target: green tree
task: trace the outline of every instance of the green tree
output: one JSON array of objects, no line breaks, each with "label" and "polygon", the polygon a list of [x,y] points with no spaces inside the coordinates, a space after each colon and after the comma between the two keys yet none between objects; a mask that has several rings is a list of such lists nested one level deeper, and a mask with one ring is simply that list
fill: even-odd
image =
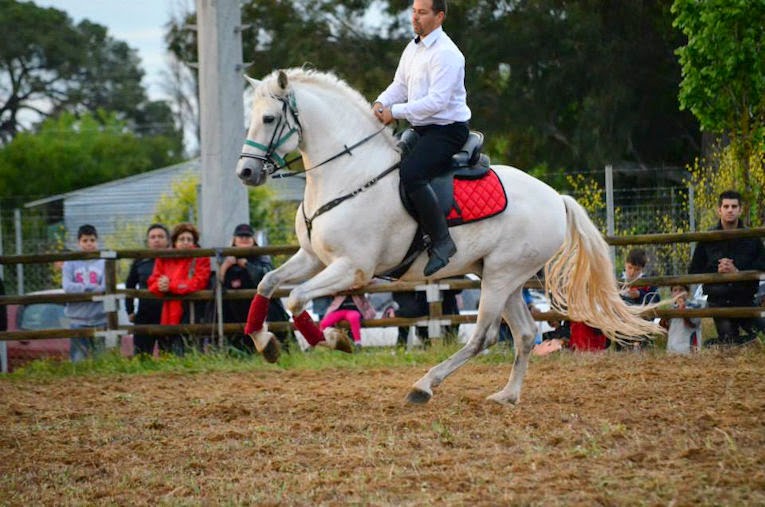
[{"label": "green tree", "polygon": [[692,181],[697,185],[697,198],[710,212],[716,208],[717,194],[731,187],[741,191],[749,206],[749,220],[765,223],[765,208],[762,204],[765,199],[765,156],[765,49],[765,0],[710,0],[703,2],[691,0],[675,0],[672,10],[676,17],[674,24],[687,36],[687,43],[677,50],[682,68],[682,79],[679,96],[682,108],[690,110],[698,119],[703,129],[718,139],[711,154],[706,160],[698,161],[692,166]]},{"label": "green tree", "polygon": [[105,27],[85,20],[76,25],[63,11],[52,8],[41,8],[32,3],[13,0],[0,0],[0,143],[7,143],[20,131],[29,129],[42,119],[62,112],[95,113],[100,110],[115,111],[128,127],[143,135],[154,135],[159,129],[164,136],[176,138],[181,144],[180,134],[176,131],[169,108],[160,106],[148,100],[141,82],[144,74],[136,50],[109,36]]},{"label": "green tree", "polygon": [[176,140],[158,136],[142,138],[130,131],[125,121],[117,119],[116,113],[101,112],[94,115],[87,113],[78,118],[73,113],[64,113],[57,117],[47,119],[42,124],[38,133],[20,133],[10,143],[0,150],[0,198],[21,200],[61,193],[166,166],[180,161]]},{"label": "green tree", "polygon": [[[679,111],[677,91],[681,70],[673,52],[683,36],[672,29],[672,16],[667,2],[652,0],[636,2],[535,0],[529,1],[466,0],[450,3],[445,28],[465,54],[468,101],[473,112],[472,125],[486,133],[489,152],[496,160],[528,169],[538,167],[546,170],[601,169],[604,164],[627,160],[646,165],[684,165],[699,152],[698,127],[691,113]],[[371,100],[390,82],[403,48],[411,36],[409,1],[264,0],[243,5],[242,20],[254,27],[243,33],[244,59],[254,63],[247,73],[259,78],[277,68],[307,65],[337,73]],[[196,61],[195,33],[181,28],[194,20],[190,17],[170,28],[169,45],[182,61]],[[375,24],[363,21],[374,11]]]},{"label": "green tree", "polygon": [[[254,228],[265,230],[271,244],[293,244],[297,241],[294,232],[295,202],[277,202],[274,198],[273,190],[266,186],[248,188],[250,220]],[[197,189],[199,185],[199,175],[190,172],[180,176],[173,181],[169,192],[161,196],[153,220],[171,226],[183,222],[196,222],[198,216],[197,201]],[[237,224],[227,224],[233,234],[233,227]]]}]

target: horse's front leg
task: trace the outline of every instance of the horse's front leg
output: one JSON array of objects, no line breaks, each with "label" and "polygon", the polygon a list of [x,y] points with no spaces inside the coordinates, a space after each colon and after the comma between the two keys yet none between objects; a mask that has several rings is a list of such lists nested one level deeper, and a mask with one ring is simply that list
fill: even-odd
[{"label": "horse's front leg", "polygon": [[281,266],[265,275],[258,286],[256,295],[251,303],[245,328],[245,333],[249,335],[253,341],[256,348],[268,362],[277,362],[280,352],[280,348],[275,336],[269,332],[265,322],[271,297],[281,284],[309,278],[322,269],[323,265],[318,258],[301,249]]},{"label": "horse's front leg", "polygon": [[293,315],[297,315],[294,319],[296,327],[311,346],[324,345],[334,349],[349,353],[353,352],[353,345],[347,334],[332,327],[326,328],[323,332],[319,330],[312,318],[304,309],[309,301],[318,297],[337,294],[336,293],[366,285],[371,277],[371,267],[368,271],[358,267],[356,263],[347,258],[340,258],[335,260],[314,277],[293,289],[288,299],[287,306]]}]

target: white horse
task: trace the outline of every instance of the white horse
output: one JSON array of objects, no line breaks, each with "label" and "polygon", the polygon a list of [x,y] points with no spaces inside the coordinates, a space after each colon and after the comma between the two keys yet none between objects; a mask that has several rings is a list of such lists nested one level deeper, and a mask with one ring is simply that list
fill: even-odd
[{"label": "white horse", "polygon": [[[287,304],[297,327],[312,345],[320,344],[347,351],[350,344],[337,330],[328,327],[322,334],[304,309],[311,299],[365,286],[375,276],[400,264],[418,227],[400,202],[398,171],[388,171],[399,159],[395,138],[387,128],[382,130],[365,98],[332,74],[300,69],[290,69],[270,74],[261,81],[249,80],[255,88],[250,127],[236,173],[248,185],[262,185],[271,172],[284,166],[286,154],[299,149],[306,172],[305,197],[297,212],[295,224],[300,249],[293,257],[263,278],[251,307],[247,328],[259,351],[270,360],[276,360],[275,340],[264,323],[268,299],[281,284],[302,282],[291,291]],[[566,312],[570,318],[599,328],[612,339],[627,339],[661,332],[658,327],[638,316],[640,308],[630,308],[620,299],[606,242],[575,199],[560,195],[547,185],[521,171],[507,166],[493,166],[506,190],[509,205],[500,215],[450,229],[458,250],[447,266],[436,273],[439,279],[473,272],[481,277],[481,292],[476,328],[465,346],[415,382],[406,400],[413,403],[425,403],[432,397],[433,389],[468,360],[497,341],[501,317],[509,323],[514,338],[515,358],[508,384],[488,399],[501,403],[517,403],[537,328],[521,295],[523,284],[544,266],[546,284],[555,308]],[[400,279],[421,281],[427,254],[422,254]]]}]

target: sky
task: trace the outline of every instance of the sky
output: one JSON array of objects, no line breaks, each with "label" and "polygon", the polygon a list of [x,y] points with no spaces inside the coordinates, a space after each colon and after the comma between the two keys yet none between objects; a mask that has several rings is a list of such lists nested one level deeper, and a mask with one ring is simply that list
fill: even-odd
[{"label": "sky", "polygon": [[167,58],[163,40],[165,24],[170,20],[173,13],[185,10],[183,6],[194,7],[194,0],[32,0],[35,4],[44,7],[52,7],[65,12],[77,23],[85,18],[107,27],[110,36],[127,44],[138,51],[145,74],[144,80],[150,99],[155,100],[165,98],[161,84],[161,72],[167,68]]}]

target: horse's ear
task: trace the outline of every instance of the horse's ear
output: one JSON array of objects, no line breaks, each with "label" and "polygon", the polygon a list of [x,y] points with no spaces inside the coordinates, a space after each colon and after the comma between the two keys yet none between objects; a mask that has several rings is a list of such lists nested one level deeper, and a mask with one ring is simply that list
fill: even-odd
[{"label": "horse's ear", "polygon": [[254,79],[250,77],[245,74],[244,76],[245,78],[250,84],[253,88],[257,88],[261,82],[260,80]]},{"label": "horse's ear", "polygon": [[287,89],[288,79],[284,72],[280,70],[279,73],[278,78],[278,82],[279,86],[283,89]]}]

